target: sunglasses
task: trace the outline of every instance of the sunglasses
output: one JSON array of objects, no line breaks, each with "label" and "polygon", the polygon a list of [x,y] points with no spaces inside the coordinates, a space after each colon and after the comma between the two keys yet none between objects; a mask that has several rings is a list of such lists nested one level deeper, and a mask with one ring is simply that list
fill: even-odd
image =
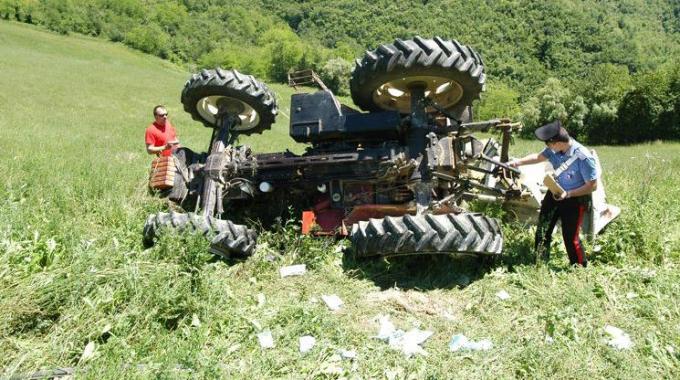
[{"label": "sunglasses", "polygon": [[168,113],[163,113],[165,114],[158,114],[155,116],[162,117],[167,117],[168,115]]}]

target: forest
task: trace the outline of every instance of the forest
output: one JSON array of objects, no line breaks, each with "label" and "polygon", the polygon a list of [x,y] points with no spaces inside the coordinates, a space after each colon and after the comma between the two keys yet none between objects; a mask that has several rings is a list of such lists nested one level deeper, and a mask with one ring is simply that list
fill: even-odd
[{"label": "forest", "polygon": [[401,38],[440,36],[457,40],[474,48],[483,57],[488,78],[486,92],[477,107],[476,118],[512,117],[524,121],[526,135],[545,122],[560,118],[575,137],[592,144],[628,144],[645,141],[680,139],[680,2],[671,0],[564,0],[545,2],[510,0],[485,1],[437,0],[374,1],[338,0],[333,2],[312,0],[0,0],[0,18],[39,25],[62,34],[76,33],[104,38],[171,61],[194,71],[201,68],[218,66],[237,69],[268,81],[285,82],[290,70],[313,68],[335,92],[341,95],[348,95],[348,80],[356,58],[360,58],[365,50]]}]

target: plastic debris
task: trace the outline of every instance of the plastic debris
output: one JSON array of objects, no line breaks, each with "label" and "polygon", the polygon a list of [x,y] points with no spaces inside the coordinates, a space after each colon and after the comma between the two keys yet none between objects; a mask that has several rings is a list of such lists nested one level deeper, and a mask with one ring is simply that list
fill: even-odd
[{"label": "plastic debris", "polygon": [[339,352],[341,358],[347,360],[355,360],[357,356],[357,355],[356,351],[352,350],[348,350],[340,349]]},{"label": "plastic debris", "polygon": [[321,297],[324,302],[330,310],[335,311],[339,310],[343,304],[343,302],[337,295],[333,294],[334,295],[322,295]]},{"label": "plastic debris", "polygon": [[629,335],[619,328],[609,325],[605,325],[604,330],[610,337],[611,339],[607,341],[608,345],[618,350],[628,349],[632,347],[633,343]]},{"label": "plastic debris", "polygon": [[294,265],[282,267],[279,269],[281,278],[283,278],[291,276],[297,276],[302,275],[306,273],[306,265],[304,264],[297,264],[299,265]]},{"label": "plastic debris", "polygon": [[193,327],[197,327],[197,328],[201,326],[201,323],[200,319],[197,314],[193,314],[192,316],[192,320],[191,325]]},{"label": "plastic debris", "polygon": [[389,316],[379,316],[379,331],[377,336],[375,336],[376,338],[384,341],[388,341],[390,337],[396,330],[394,324],[389,320]]},{"label": "plastic debris", "polygon": [[479,341],[473,341],[468,339],[465,335],[461,334],[455,334],[452,338],[449,344],[450,351],[455,352],[463,350],[480,351],[485,351],[490,350],[493,346],[492,342],[488,339],[484,339]]},{"label": "plastic debris", "polygon": [[84,362],[89,360],[93,358],[94,356],[95,351],[96,347],[95,342],[91,341],[85,346],[85,347],[83,352],[80,358],[80,362]]},{"label": "plastic debris", "polygon": [[258,308],[259,308],[264,306],[266,302],[266,298],[264,294],[262,293],[258,293],[256,297],[257,299],[257,304]]},{"label": "plastic debris", "polygon": [[304,353],[308,352],[314,347],[316,343],[316,339],[312,336],[306,335],[308,336],[303,336],[299,338],[299,349],[300,353]]},{"label": "plastic debris", "polygon": [[257,336],[260,347],[265,348],[272,348],[274,347],[274,343],[272,334],[270,330],[266,330],[256,335]]},{"label": "plastic debris", "polygon": [[426,331],[415,328],[405,333],[398,329],[397,332],[402,332],[404,335],[395,334],[395,336],[389,340],[390,347],[401,350],[407,358],[416,354],[427,355],[427,352],[420,346],[434,333],[430,331]]},{"label": "plastic debris", "polygon": [[502,300],[507,300],[511,298],[511,297],[507,291],[503,290],[502,290],[497,293],[496,294],[497,297]]},{"label": "plastic debris", "polygon": [[634,292],[629,292],[626,294],[626,298],[629,299],[633,299],[639,297],[637,296],[639,295]]},{"label": "plastic debris", "polygon": [[427,353],[421,346],[429,337],[433,335],[433,332],[421,330],[417,328],[413,328],[407,332],[396,328],[389,318],[389,316],[378,316],[379,326],[379,330],[378,335],[374,337],[388,343],[391,348],[402,351],[406,357],[410,357],[416,354],[427,355]]}]

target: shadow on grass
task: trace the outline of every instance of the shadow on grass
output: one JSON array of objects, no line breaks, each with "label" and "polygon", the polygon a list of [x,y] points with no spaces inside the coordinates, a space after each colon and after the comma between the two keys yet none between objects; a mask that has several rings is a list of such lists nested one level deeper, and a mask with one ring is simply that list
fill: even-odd
[{"label": "shadow on grass", "polygon": [[343,267],[347,274],[362,279],[367,279],[372,281],[383,290],[395,287],[402,289],[415,289],[420,290],[447,289],[457,287],[464,287],[481,278],[492,268],[489,261],[475,257],[456,257],[445,255],[404,256],[381,258],[356,258],[352,251],[347,251],[343,257]]}]

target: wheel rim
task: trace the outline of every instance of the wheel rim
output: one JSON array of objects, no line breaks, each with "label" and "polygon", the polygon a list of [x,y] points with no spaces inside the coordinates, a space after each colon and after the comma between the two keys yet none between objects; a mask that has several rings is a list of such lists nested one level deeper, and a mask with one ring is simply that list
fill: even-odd
[{"label": "wheel rim", "polygon": [[463,89],[459,83],[449,78],[434,76],[415,76],[411,77],[400,78],[384,83],[374,90],[372,96],[374,104],[378,105],[381,109],[397,111],[401,113],[411,113],[411,102],[410,87],[417,83],[425,85],[425,97],[429,98],[442,108],[449,108],[459,102],[463,95]]},{"label": "wheel rim", "polygon": [[260,117],[258,112],[245,102],[231,97],[215,95],[202,98],[196,103],[196,110],[204,120],[214,125],[217,125],[217,115],[221,108],[230,114],[237,114],[240,120],[240,124],[233,127],[232,131],[246,131],[254,128],[260,123]]}]

